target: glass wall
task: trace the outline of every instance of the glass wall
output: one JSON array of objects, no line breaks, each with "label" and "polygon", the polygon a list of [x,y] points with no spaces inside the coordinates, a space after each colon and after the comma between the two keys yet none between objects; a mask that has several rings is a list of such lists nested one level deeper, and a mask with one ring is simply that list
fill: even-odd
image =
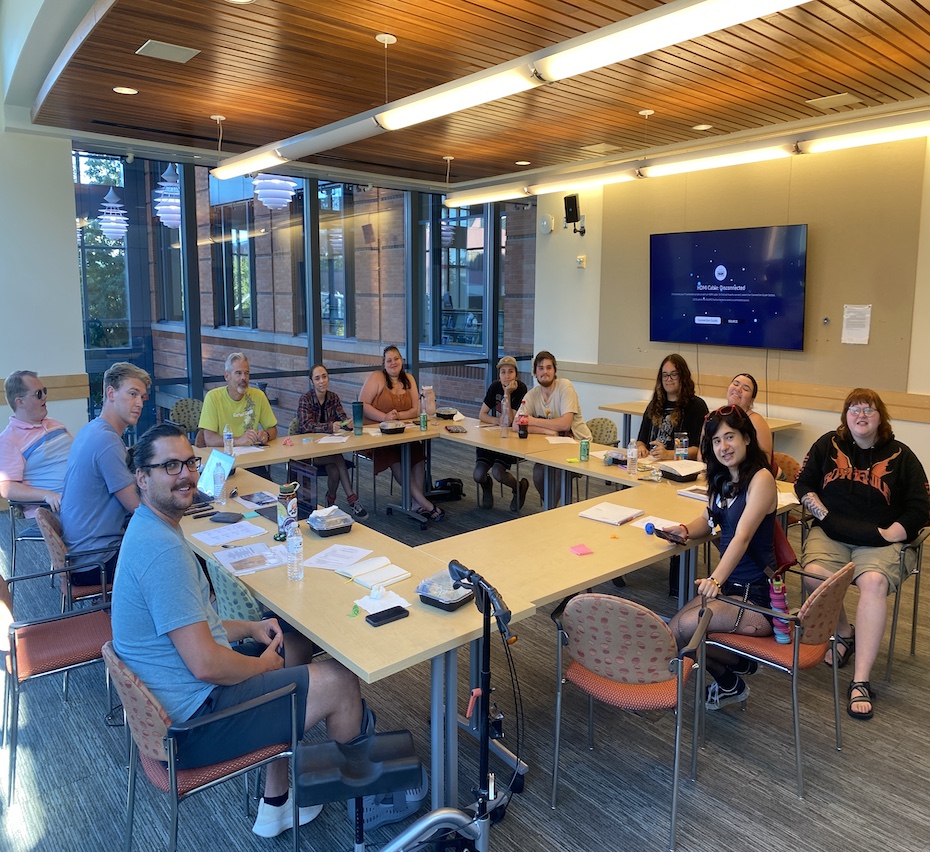
[{"label": "glass wall", "polygon": [[[137,159],[131,165],[111,156],[75,153],[74,168],[77,209],[86,211],[78,240],[89,370],[98,377],[109,363],[126,358],[151,371],[156,384],[151,415],[166,416],[176,399],[202,394],[223,382],[223,363],[230,352],[242,351],[249,357],[253,383],[264,387],[284,430],[295,415],[299,396],[308,389],[308,366],[321,358],[330,370],[333,388],[347,403],[355,400],[367,374],[380,366],[383,347],[398,344],[409,361],[419,362],[419,384],[433,384],[439,400],[475,414],[497,358],[504,350],[519,357],[532,356],[533,211],[525,206],[506,211],[496,205],[448,211],[438,196],[370,186],[292,179],[293,197],[270,208],[257,197],[250,177],[217,182],[206,168]],[[93,221],[109,186],[119,187],[126,197],[130,228],[123,242],[107,240]],[[196,244],[183,246],[185,216],[195,216]],[[408,310],[418,310],[410,327],[419,329],[414,353],[407,342]],[[177,195],[173,218],[163,215],[165,186]],[[307,260],[318,242],[318,257]]]}]

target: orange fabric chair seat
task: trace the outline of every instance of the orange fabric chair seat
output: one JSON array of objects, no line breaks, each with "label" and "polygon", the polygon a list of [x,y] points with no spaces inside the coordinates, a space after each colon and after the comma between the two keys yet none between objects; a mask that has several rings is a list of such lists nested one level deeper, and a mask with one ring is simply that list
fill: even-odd
[{"label": "orange fabric chair seat", "polygon": [[105,611],[96,611],[74,618],[24,626],[16,629],[16,648],[18,681],[22,681],[34,676],[67,668],[100,658],[102,645],[112,638],[110,618]]},{"label": "orange fabric chair seat", "polygon": [[[259,749],[231,760],[193,769],[179,770],[177,774],[178,794],[183,797],[192,791],[281,753],[288,752],[290,744],[277,744]],[[139,759],[147,777],[156,788],[165,793],[170,793],[169,775],[167,764],[140,753]]]},{"label": "orange fabric chair seat", "polygon": [[[624,683],[611,680],[591,671],[573,659],[565,671],[565,679],[602,702],[612,706],[635,711],[676,709],[678,688],[676,676],[671,676],[665,680],[648,683]],[[682,678],[686,682],[693,666],[693,661],[686,658],[683,662]]]},{"label": "orange fabric chair seat", "polygon": [[[728,648],[739,653],[744,653],[788,669],[793,666],[793,644],[781,644],[774,640],[773,636],[750,636],[730,633],[722,634],[712,634],[707,635],[707,641],[725,643]],[[803,669],[811,668],[822,662],[827,651],[830,647],[830,642],[807,644],[800,642],[798,668]]]}]

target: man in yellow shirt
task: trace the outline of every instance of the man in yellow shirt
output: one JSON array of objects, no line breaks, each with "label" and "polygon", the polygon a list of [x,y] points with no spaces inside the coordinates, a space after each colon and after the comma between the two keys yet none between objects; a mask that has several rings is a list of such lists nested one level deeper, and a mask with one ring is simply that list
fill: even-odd
[{"label": "man in yellow shirt", "polygon": [[250,367],[247,357],[242,352],[234,352],[226,358],[224,374],[227,385],[210,391],[205,396],[199,426],[203,431],[206,447],[223,447],[223,432],[226,425],[230,426],[236,446],[263,445],[277,436],[277,421],[266,396],[261,390],[249,387]]}]

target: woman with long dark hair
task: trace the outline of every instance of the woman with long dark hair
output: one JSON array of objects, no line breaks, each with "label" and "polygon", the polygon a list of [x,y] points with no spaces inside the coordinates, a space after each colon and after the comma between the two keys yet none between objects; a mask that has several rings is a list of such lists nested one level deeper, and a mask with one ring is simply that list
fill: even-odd
[{"label": "woman with long dark hair", "polygon": [[703,399],[697,396],[691,372],[685,360],[676,352],[664,358],[657,375],[653,396],[645,411],[638,437],[640,458],[644,458],[647,454],[654,460],[670,459],[674,457],[674,441],[676,432],[687,432],[689,440],[688,458],[696,459],[703,421],[709,409]]},{"label": "woman with long dark hair", "polygon": [[[687,645],[697,626],[703,598],[713,612],[708,632],[727,632],[748,635],[768,635],[772,633],[772,624],[764,615],[727,604],[717,598],[727,596],[767,607],[771,607],[766,567],[775,567],[774,530],[777,495],[775,482],[749,417],[739,406],[729,405],[709,413],[705,422],[702,450],[707,466],[708,504],[701,516],[669,531],[680,531],[685,540],[708,537],[715,526],[720,526],[720,561],[709,576],[696,581],[697,595],[674,616],[670,625],[680,647]],[[758,665],[729,652],[708,648],[707,669],[716,682],[708,686],[705,701],[708,710],[717,710],[731,703],[744,702],[750,692],[742,676],[754,673]]]}]

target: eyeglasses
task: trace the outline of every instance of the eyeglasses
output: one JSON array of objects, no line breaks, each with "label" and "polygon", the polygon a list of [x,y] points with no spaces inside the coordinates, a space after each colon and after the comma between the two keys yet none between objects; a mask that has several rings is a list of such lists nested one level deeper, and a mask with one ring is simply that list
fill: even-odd
[{"label": "eyeglasses", "polygon": [[145,465],[141,467],[150,469],[155,468],[162,468],[169,476],[177,476],[181,471],[182,467],[186,467],[188,471],[193,472],[197,471],[201,460],[200,457],[193,456],[185,460],[171,459],[167,461],[160,463]]},{"label": "eyeglasses", "polygon": [[40,400],[48,396],[48,390],[46,386],[29,393],[23,398],[34,397],[38,400]]},{"label": "eyeglasses", "polygon": [[704,418],[705,422],[712,418],[723,418],[735,414],[739,420],[745,419],[745,413],[741,407],[737,405],[727,405],[710,412]]},{"label": "eyeglasses", "polygon": [[868,417],[877,413],[877,409],[867,406],[865,407],[852,407],[848,409],[849,413],[856,417],[863,415]]},{"label": "eyeglasses", "polygon": [[662,380],[675,380],[679,378],[680,374],[678,371],[674,371],[670,372],[662,372],[661,375]]}]

